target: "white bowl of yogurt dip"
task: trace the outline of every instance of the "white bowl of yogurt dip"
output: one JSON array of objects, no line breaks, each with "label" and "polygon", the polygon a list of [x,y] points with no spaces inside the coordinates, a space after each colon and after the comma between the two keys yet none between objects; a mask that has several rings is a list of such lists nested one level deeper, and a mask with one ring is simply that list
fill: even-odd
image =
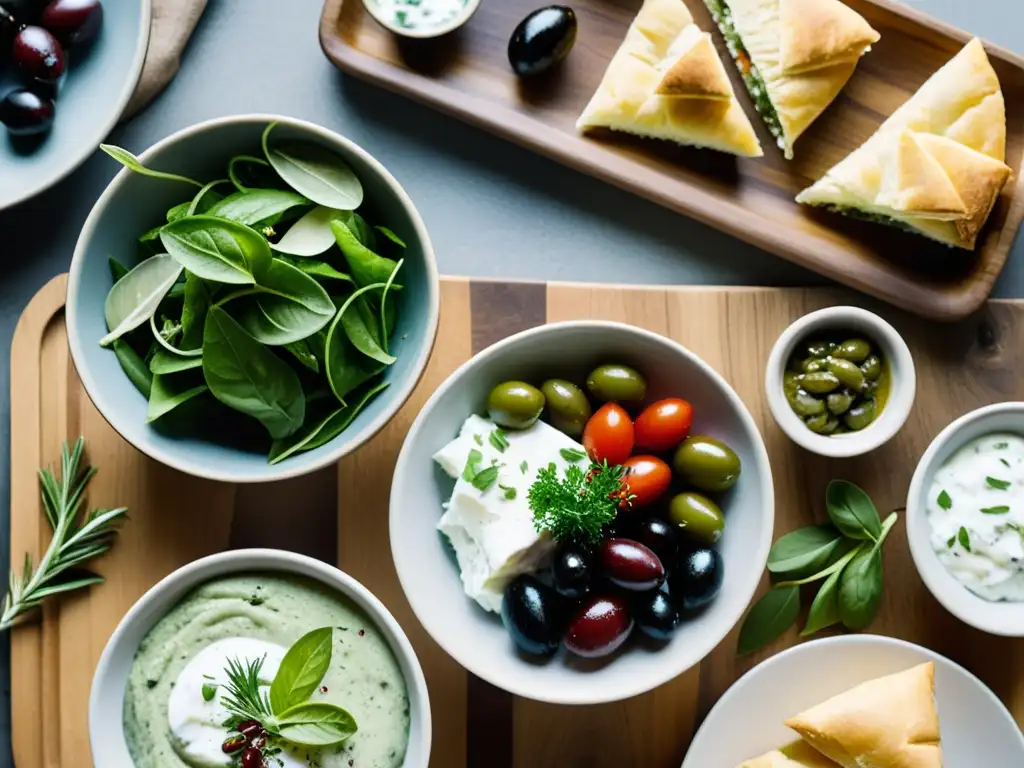
[{"label": "white bowl of yogurt dip", "polygon": [[454,31],[466,23],[478,8],[481,0],[363,0],[365,8],[379,23],[401,37],[420,39],[439,37]]},{"label": "white bowl of yogurt dip", "polygon": [[[255,549],[222,553],[201,559],[170,574],[141,597],[118,625],[102,654],[93,679],[89,705],[89,734],[95,768],[190,768],[239,765],[243,751],[256,748],[266,768],[343,768],[354,765],[379,768],[427,768],[430,753],[431,721],[428,695],[421,667],[405,634],[383,604],[352,577],[315,559],[284,551]],[[275,697],[283,703],[289,689],[297,712],[307,718],[341,708],[355,720],[356,732],[343,741],[311,748],[239,724],[225,725],[231,713],[230,661],[258,667],[259,693],[267,695],[268,717],[284,722],[302,719],[271,703],[281,667],[297,671]],[[321,642],[316,652],[285,654],[312,630],[320,630]],[[306,732],[302,736],[303,745],[332,741]]]},{"label": "white bowl of yogurt dip", "polygon": [[942,605],[961,620],[987,633],[1024,638],[1024,402],[1008,402],[977,409],[954,421],[935,438],[918,464],[909,489],[906,517],[911,554],[925,584]]}]

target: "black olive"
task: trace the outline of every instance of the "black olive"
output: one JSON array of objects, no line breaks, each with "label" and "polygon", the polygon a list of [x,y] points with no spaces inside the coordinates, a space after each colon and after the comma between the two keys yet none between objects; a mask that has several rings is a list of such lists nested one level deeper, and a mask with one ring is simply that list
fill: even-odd
[{"label": "black olive", "polygon": [[502,605],[502,620],[513,641],[524,652],[535,655],[549,655],[559,648],[565,623],[565,613],[562,600],[558,594],[532,576],[524,575],[513,580],[506,589]]},{"label": "black olive", "polygon": [[517,26],[510,39],[508,49],[508,57],[511,65],[516,74],[523,76],[537,75],[549,69],[566,57],[575,42],[577,30],[577,22],[575,13],[571,8],[556,5],[538,9],[530,14]]},{"label": "black olive", "polygon": [[553,580],[555,588],[561,595],[573,599],[581,598],[590,591],[592,580],[592,570],[591,566],[593,555],[587,550],[570,545],[562,545],[556,553],[553,568]]},{"label": "black olive", "polygon": [[644,544],[653,551],[667,567],[675,562],[678,549],[678,535],[675,526],[657,517],[650,517],[640,521],[632,532],[632,538]]},{"label": "black olive", "polygon": [[53,101],[42,97],[29,90],[20,89],[9,92],[0,103],[0,121],[12,135],[19,136],[35,135],[49,130],[52,125],[55,110]]},{"label": "black olive", "polygon": [[723,579],[723,565],[721,557],[716,550],[709,548],[699,548],[685,551],[678,562],[676,570],[670,583],[670,588],[673,599],[678,607],[685,611],[691,611],[701,608],[709,603],[718,595]]},{"label": "black olive", "polygon": [[633,601],[632,614],[635,621],[640,630],[650,637],[657,640],[666,640],[672,635],[680,622],[680,618],[677,608],[669,596],[664,591],[656,590],[641,595]]}]

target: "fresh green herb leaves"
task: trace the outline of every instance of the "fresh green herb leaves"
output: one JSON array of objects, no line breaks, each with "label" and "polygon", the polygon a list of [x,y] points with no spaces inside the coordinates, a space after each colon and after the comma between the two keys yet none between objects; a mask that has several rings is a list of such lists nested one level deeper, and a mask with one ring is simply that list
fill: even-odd
[{"label": "fresh green herb leaves", "polygon": [[993,506],[980,509],[983,514],[994,515],[1001,515],[1009,513],[1011,507],[1004,505],[997,506]]},{"label": "fresh green herb leaves", "polygon": [[178,181],[202,187],[202,183],[180,175],[153,170],[146,167],[137,157],[127,150],[113,145],[101,144],[100,149],[130,170],[141,175],[165,180]]},{"label": "fresh green herb leaves", "polygon": [[969,534],[965,527],[961,526],[957,534],[957,540],[962,547],[968,552],[971,553],[971,544]]},{"label": "fresh green herb leaves", "polygon": [[749,611],[740,630],[737,652],[745,655],[777,640],[800,617],[800,586],[821,581],[800,636],[807,636],[839,623],[849,629],[862,630],[871,624],[878,612],[883,591],[882,548],[898,517],[894,511],[883,522],[879,518],[876,507],[864,491],[851,483],[837,480],[828,485],[826,503],[832,523],[802,528],[785,535],[774,544],[769,554],[767,566],[773,586]]},{"label": "fresh green herb leaves", "polygon": [[618,504],[610,497],[621,490],[625,470],[621,465],[610,466],[605,462],[601,465],[591,464],[586,471],[577,464],[565,468],[564,478],[559,479],[557,466],[553,462],[538,471],[537,477],[528,492],[529,505],[534,514],[534,526],[539,533],[547,532],[557,541],[570,541],[582,544],[595,543],[601,538],[603,527],[615,520]]},{"label": "fresh green herb leaves", "polygon": [[462,473],[462,478],[471,483],[475,477],[480,471],[480,465],[483,459],[482,453],[475,449],[471,449],[468,455],[466,463]]},{"label": "fresh green herb leaves", "polygon": [[507,450],[510,444],[507,438],[507,433],[500,428],[495,428],[488,436],[488,441],[494,448],[500,452]]},{"label": "fresh green herb leaves", "polygon": [[528,471],[528,462],[524,459],[520,464],[520,469],[521,473],[525,475]]},{"label": "fresh green herb leaves", "polygon": [[517,490],[515,487],[507,486],[499,484],[499,488],[503,491],[503,498],[506,500],[514,500],[517,496]]},{"label": "fresh green herb leaves", "polygon": [[212,701],[216,694],[217,686],[211,683],[203,683],[201,690],[201,694],[204,701],[208,702]]},{"label": "fresh green herb leaves", "polygon": [[101,346],[106,346],[130,331],[149,321],[182,272],[182,267],[166,254],[149,257],[123,276],[112,288],[105,299],[104,314],[109,333],[100,340]]},{"label": "fresh green herb leaves", "polygon": [[476,473],[470,482],[474,487],[482,492],[487,491],[497,480],[500,471],[498,466],[494,465],[485,468]]},{"label": "fresh green herb leaves", "polygon": [[277,124],[272,123],[265,129],[262,140],[263,149],[268,161],[281,178],[293,189],[320,205],[335,209],[354,210],[363,203],[363,188],[358,178],[350,167],[338,155],[318,144],[307,142],[287,142],[271,147],[270,137]]},{"label": "fresh green herb leaves", "polygon": [[308,702],[296,706],[281,714],[278,721],[280,737],[289,742],[310,747],[320,747],[333,745],[345,741],[357,732],[356,720],[344,709],[324,702]]},{"label": "fresh green herb leaves", "polygon": [[937,498],[937,503],[939,507],[947,511],[951,509],[952,505],[952,501],[948,493],[944,490],[941,490]]},{"label": "fresh green herb leaves", "polygon": [[237,285],[252,285],[265,274],[270,265],[271,255],[269,244],[257,231],[236,222],[207,215],[185,217],[163,227],[159,236],[164,247],[179,264],[197,277],[214,282]]},{"label": "fresh green herb leaves", "polygon": [[587,454],[583,451],[571,448],[562,448],[559,452],[560,456],[566,461],[570,463],[575,463],[587,458]]},{"label": "fresh green herb leaves", "polygon": [[1012,486],[1012,482],[1003,480],[989,476],[985,478],[988,487],[998,490],[1006,490]]},{"label": "fresh green herb leaves", "polygon": [[333,631],[329,626],[309,632],[299,639],[287,652],[271,685],[269,694],[272,710],[279,713],[308,700],[318,686],[329,667],[332,654]]},{"label": "fresh green herb leaves", "polygon": [[1010,468],[1011,466],[1009,462],[1004,458],[1000,458],[999,460],[1005,467]]},{"label": "fresh green herb leaves", "polygon": [[993,445],[993,449],[1002,450],[1009,448],[1009,442],[998,442]]}]

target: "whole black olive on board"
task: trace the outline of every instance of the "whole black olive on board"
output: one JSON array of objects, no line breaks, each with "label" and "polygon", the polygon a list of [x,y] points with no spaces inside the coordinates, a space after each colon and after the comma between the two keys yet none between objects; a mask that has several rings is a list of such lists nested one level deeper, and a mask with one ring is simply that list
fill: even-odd
[{"label": "whole black olive on board", "polygon": [[12,135],[19,136],[35,135],[49,130],[52,125],[55,111],[53,101],[42,97],[28,90],[20,89],[9,92],[0,103],[0,121]]},{"label": "whole black olive on board", "polygon": [[577,31],[577,20],[574,11],[569,7],[555,5],[539,9],[530,14],[516,27],[509,41],[508,52],[509,61],[514,71],[521,76],[530,76],[539,74],[549,69],[566,57],[575,42]]},{"label": "whole black olive on board", "polygon": [[571,599],[579,599],[590,591],[592,579],[592,565],[593,555],[585,549],[571,545],[565,544],[560,546],[556,553],[552,569],[554,586],[557,591],[564,596]]},{"label": "whole black olive on board", "polygon": [[722,584],[724,573],[723,562],[719,553],[714,549],[703,547],[683,553],[670,582],[670,592],[676,606],[686,611],[694,611],[707,605],[717,596]]},{"label": "whole black olive on board", "polygon": [[639,595],[632,603],[632,613],[637,626],[645,634],[656,640],[666,640],[672,636],[680,622],[679,611],[667,593],[657,590]]},{"label": "whole black olive on board", "polygon": [[560,596],[533,576],[525,575],[513,580],[506,589],[502,605],[502,621],[516,645],[524,652],[535,655],[549,655],[557,649],[561,641],[564,624],[564,604]]}]

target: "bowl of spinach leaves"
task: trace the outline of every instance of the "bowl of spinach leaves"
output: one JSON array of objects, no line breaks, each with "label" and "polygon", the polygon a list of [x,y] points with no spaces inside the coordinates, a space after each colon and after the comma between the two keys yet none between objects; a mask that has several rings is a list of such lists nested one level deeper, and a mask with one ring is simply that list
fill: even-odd
[{"label": "bowl of spinach leaves", "polygon": [[439,287],[435,258],[421,216],[394,177],[363,149],[325,128],[290,118],[256,115],[217,119],[177,132],[137,157],[121,147],[101,147],[123,167],[90,212],[72,258],[66,312],[70,350],[84,388],[103,417],[130,443],[159,462],[193,475],[231,482],[261,482],[301,475],[338,460],[377,433],[406,401],[425,368],[438,327]]}]

